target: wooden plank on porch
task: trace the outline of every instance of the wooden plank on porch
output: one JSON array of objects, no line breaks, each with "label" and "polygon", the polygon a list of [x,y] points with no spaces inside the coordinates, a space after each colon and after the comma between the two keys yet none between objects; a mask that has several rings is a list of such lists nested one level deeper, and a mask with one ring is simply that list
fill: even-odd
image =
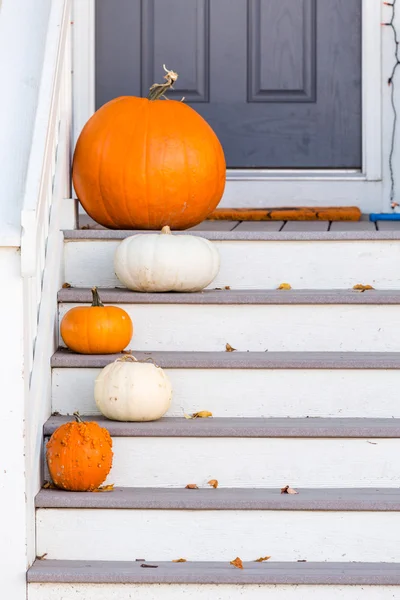
[{"label": "wooden plank on porch", "polygon": [[285,232],[303,232],[318,231],[316,232],[328,231],[329,227],[329,221],[287,221],[281,231]]},{"label": "wooden plank on porch", "polygon": [[236,232],[279,232],[284,224],[284,221],[253,221],[255,222],[248,221],[244,221],[239,224],[235,229]]},{"label": "wooden plank on porch", "polygon": [[331,222],[330,232],[344,232],[365,231],[376,231],[375,223],[368,221],[360,221],[356,222]]}]

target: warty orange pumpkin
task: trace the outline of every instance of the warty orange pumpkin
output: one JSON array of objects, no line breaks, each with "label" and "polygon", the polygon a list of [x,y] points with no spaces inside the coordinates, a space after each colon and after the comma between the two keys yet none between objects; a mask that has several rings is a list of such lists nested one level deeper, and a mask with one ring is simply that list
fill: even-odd
[{"label": "warty orange pumpkin", "polygon": [[102,485],[111,469],[113,456],[112,447],[112,439],[107,429],[101,427],[95,422],[83,422],[77,414],[76,421],[63,424],[55,430],[46,446],[47,450],[46,456],[49,472],[53,482],[59,488],[70,491],[93,491]]},{"label": "warty orange pumpkin", "polygon": [[215,133],[206,121],[194,110],[183,102],[161,99],[177,78],[177,74],[167,70],[166,84],[156,84],[152,87],[148,98],[128,97],[119,97],[102,106],[89,120],[79,136],[73,159],[73,181],[79,200],[89,215],[100,224],[110,229],[136,229],[159,230],[167,224],[174,230],[186,229],[203,221],[217,206],[223,195],[226,176],[226,165],[222,147]]},{"label": "warty orange pumpkin", "polygon": [[133,333],[133,327],[131,319],[127,312],[116,306],[104,306],[100,299],[97,288],[92,288],[93,302],[90,307],[80,306],[70,309],[64,316],[60,325],[61,336],[66,346],[77,353],[88,354],[108,354],[121,352],[129,344]]}]

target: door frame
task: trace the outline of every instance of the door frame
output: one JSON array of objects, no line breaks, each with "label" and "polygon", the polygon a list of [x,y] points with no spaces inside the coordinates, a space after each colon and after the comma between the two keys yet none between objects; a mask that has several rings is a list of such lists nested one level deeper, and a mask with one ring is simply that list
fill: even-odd
[{"label": "door frame", "polygon": [[[390,28],[382,27],[383,12],[385,8],[381,0],[362,0],[362,168],[358,170],[312,170],[228,169],[226,189],[220,206],[233,207],[250,206],[254,207],[271,206],[320,205],[358,205],[365,212],[389,210],[390,173],[387,165],[394,114],[390,111],[387,79],[393,60],[393,46],[383,33]],[[73,139],[75,143],[82,127],[95,110],[95,0],[74,0],[73,15],[74,32],[73,85],[74,122]]]}]

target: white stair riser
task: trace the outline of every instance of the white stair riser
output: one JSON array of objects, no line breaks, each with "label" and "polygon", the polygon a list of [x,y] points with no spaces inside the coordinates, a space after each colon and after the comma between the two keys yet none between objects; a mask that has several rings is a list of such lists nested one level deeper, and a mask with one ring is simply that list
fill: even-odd
[{"label": "white stair riser", "polygon": [[400,546],[398,542],[398,533],[400,529],[400,513],[272,511],[191,511],[76,509],[40,509],[37,513],[37,555],[47,554],[48,559],[105,560],[132,560],[143,558],[169,561],[183,557],[189,560],[208,560],[229,561],[238,556],[245,561],[252,561],[261,556],[271,555],[273,561],[290,561],[305,560],[309,561],[366,562],[400,562]]},{"label": "white stair riser", "polygon": [[[167,416],[179,417],[202,410],[209,410],[216,417],[328,417],[400,418],[399,392],[400,388],[400,370],[293,370],[165,369],[173,388],[173,400]],[[99,415],[93,396],[94,381],[102,369],[86,368],[54,368],[52,372],[52,411],[62,414],[72,414],[77,411],[84,415]]]},{"label": "white stair riser", "polygon": [[[107,482],[124,487],[174,487],[183,488],[190,483],[207,487],[207,480],[217,479],[221,487],[280,488],[288,484],[295,487],[325,488],[334,487],[398,487],[400,479],[399,469],[400,439],[371,439],[271,438],[191,438],[121,437],[113,438],[114,460]],[[197,493],[189,489],[187,493]]]},{"label": "white stair riser", "polygon": [[[235,241],[215,242],[221,257],[221,266],[220,273],[210,287],[222,287],[228,285],[232,288],[241,289],[273,289],[283,282],[288,282],[296,289],[322,289],[349,288],[358,283],[367,283],[381,289],[400,289],[400,281],[398,267],[400,260],[400,241],[350,241],[269,241]],[[121,285],[115,275],[113,264],[114,253],[120,241],[68,241],[65,245],[65,280],[76,287],[100,286],[113,287]]]},{"label": "white stair riser", "polygon": [[[370,351],[378,352],[400,351],[400,306],[369,305],[215,305],[135,304],[131,305],[121,305],[131,316],[135,329],[133,338],[128,347],[132,349],[152,351],[225,351],[226,342],[239,351]],[[67,310],[77,305],[67,303],[60,305],[60,320]]]},{"label": "white stair riser", "polygon": [[274,600],[400,600],[400,586],[345,586],[331,585],[327,586],[307,585],[202,585],[195,584],[187,585],[140,584],[136,585],[121,584],[28,584],[28,600],[160,600],[264,600],[268,598]]}]

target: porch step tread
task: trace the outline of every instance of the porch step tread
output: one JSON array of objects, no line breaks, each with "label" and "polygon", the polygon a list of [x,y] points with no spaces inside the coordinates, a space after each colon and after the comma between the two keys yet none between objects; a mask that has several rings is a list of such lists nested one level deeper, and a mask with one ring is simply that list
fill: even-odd
[{"label": "porch step tread", "polygon": [[36,508],[130,509],[193,510],[266,510],[331,511],[400,511],[400,490],[395,488],[365,488],[297,489],[298,495],[282,494],[279,489],[266,488],[262,489],[234,488],[202,489],[194,490],[175,488],[130,488],[118,487],[109,493],[87,493],[45,489],[41,490],[36,497]]},{"label": "porch step tread", "polygon": [[[90,416],[86,420],[95,421],[101,426],[107,428],[112,437],[178,437],[271,438],[314,438],[318,437],[327,438],[400,438],[400,419],[370,418],[207,418],[190,419],[170,417],[151,422],[122,422],[109,420],[102,416]],[[44,435],[51,435],[57,427],[72,420],[72,416],[51,416],[44,425]]]},{"label": "porch step tread", "polygon": [[[351,227],[347,230],[309,230],[306,225],[300,232],[291,227],[286,230],[284,225],[280,231],[274,231],[269,229],[248,227],[238,227],[230,231],[224,230],[204,230],[199,229],[187,231],[178,231],[173,233],[177,235],[194,235],[217,241],[344,241],[357,240],[361,241],[388,240],[400,240],[400,231],[397,227],[389,230],[384,228],[376,230],[374,224],[372,228],[365,229],[354,222],[353,225],[358,227]],[[151,231],[92,229],[66,230],[63,233],[66,241],[102,240],[117,241],[133,235],[159,232]]]},{"label": "porch step tread", "polygon": [[[103,302],[118,304],[212,304],[235,305],[239,304],[260,305],[308,305],[312,304],[321,305],[331,304],[335,305],[348,304],[355,304],[359,305],[372,304],[377,305],[400,304],[400,290],[368,290],[364,292],[353,290],[219,290],[207,290],[191,293],[146,293],[136,292],[121,288],[99,288],[99,292]],[[58,291],[58,301],[66,303],[92,303],[92,296],[90,288],[66,288]]]},{"label": "porch step tread", "polygon": [[[138,360],[144,360],[153,359],[160,367],[174,369],[191,369],[195,368],[204,369],[400,369],[400,352],[226,352],[220,351],[202,352],[164,352],[160,351],[152,352],[142,352],[133,350],[133,353]],[[66,349],[58,349],[51,358],[51,366],[55,368],[102,368],[123,355],[119,354],[97,355],[83,355],[74,353]]]},{"label": "porch step tread", "polygon": [[[183,563],[142,561],[88,561],[66,560],[36,560],[27,573],[27,583],[149,583],[234,584],[271,584],[328,585],[332,584],[351,585],[400,585],[400,563],[376,563],[278,562],[268,562],[262,563],[246,562],[243,569],[238,569],[226,562],[187,562]],[[155,565],[157,568],[143,568],[142,564]]]}]

